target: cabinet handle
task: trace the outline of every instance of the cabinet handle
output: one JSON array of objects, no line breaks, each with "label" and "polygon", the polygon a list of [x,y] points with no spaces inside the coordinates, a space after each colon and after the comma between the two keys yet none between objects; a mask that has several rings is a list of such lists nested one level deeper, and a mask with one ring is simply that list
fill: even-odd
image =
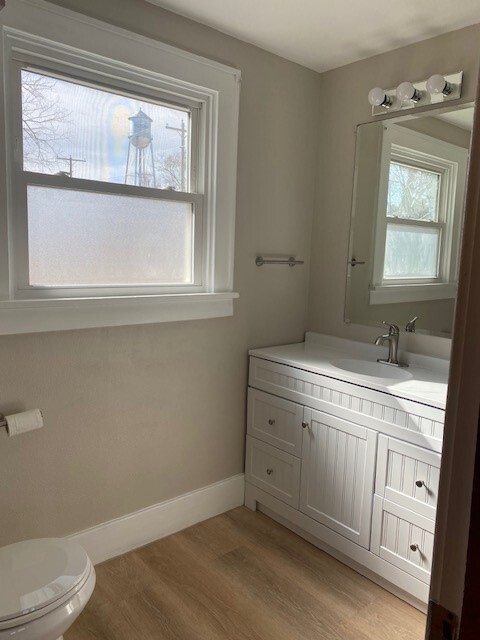
[{"label": "cabinet handle", "polygon": [[268,419],[268,423],[271,427],[272,426],[275,424],[275,419]]},{"label": "cabinet handle", "polygon": [[309,423],[304,421],[303,420],[301,424],[303,429],[305,429],[309,427]]},{"label": "cabinet handle", "polygon": [[415,483],[418,488],[420,488],[424,486],[425,486],[425,485],[424,481],[420,480],[417,480],[416,483]]},{"label": "cabinet handle", "polygon": [[418,547],[419,548],[417,544],[411,544],[410,547],[411,551],[418,551]]},{"label": "cabinet handle", "polygon": [[273,472],[274,471],[273,468],[267,468],[266,471],[267,475],[271,475]]}]

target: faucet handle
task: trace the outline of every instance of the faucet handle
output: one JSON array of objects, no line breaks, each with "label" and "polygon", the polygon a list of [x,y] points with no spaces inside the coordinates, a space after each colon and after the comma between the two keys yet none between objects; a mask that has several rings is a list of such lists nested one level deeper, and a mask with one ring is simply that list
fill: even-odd
[{"label": "faucet handle", "polygon": [[398,325],[386,321],[382,321],[382,325],[383,324],[389,327],[389,335],[396,335],[398,336],[400,331]]},{"label": "faucet handle", "polygon": [[406,332],[415,332],[416,328],[415,324],[418,319],[418,316],[416,316],[411,319],[411,320],[407,322],[406,327]]}]

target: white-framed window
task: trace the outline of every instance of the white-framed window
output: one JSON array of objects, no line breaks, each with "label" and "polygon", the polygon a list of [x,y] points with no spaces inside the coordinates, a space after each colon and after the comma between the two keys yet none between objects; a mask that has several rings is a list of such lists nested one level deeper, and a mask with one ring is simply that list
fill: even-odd
[{"label": "white-framed window", "polygon": [[467,150],[394,124],[384,129],[380,167],[379,192],[373,267],[373,281],[370,292],[370,304],[380,304],[451,298],[456,296],[460,235],[468,156]]},{"label": "white-framed window", "polygon": [[37,0],[19,0],[2,11],[4,132],[5,142],[5,198],[2,203],[0,276],[0,333],[153,322],[222,316],[233,313],[233,247],[239,83],[239,71]]}]

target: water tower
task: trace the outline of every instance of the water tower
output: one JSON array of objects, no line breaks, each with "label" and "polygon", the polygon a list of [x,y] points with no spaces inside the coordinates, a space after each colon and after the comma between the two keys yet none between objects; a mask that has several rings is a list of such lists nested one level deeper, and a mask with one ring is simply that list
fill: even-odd
[{"label": "water tower", "polygon": [[125,184],[132,184],[137,186],[152,187],[156,187],[155,178],[155,171],[151,127],[153,120],[140,108],[137,113],[129,117],[130,127],[129,143],[125,175]]}]

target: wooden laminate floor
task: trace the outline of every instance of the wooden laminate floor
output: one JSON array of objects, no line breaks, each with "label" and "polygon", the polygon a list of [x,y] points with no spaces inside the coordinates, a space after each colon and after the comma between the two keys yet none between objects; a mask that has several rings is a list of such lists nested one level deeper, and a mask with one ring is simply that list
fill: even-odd
[{"label": "wooden laminate floor", "polygon": [[259,512],[241,507],[97,566],[97,586],[87,607],[65,636],[65,640],[404,640],[424,640],[425,616]]}]

